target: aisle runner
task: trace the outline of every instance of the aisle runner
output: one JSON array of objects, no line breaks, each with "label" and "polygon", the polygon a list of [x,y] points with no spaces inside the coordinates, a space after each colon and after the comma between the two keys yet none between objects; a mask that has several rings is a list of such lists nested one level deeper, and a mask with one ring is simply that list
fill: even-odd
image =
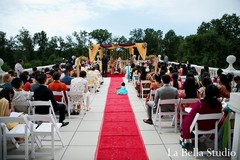
[{"label": "aisle runner", "polygon": [[112,77],[109,88],[107,98],[104,115],[102,125],[101,131],[99,137],[98,144],[95,155],[95,160],[147,160],[148,158],[144,144],[137,125],[136,120],[129,101],[128,95],[117,95],[116,92],[118,87],[120,87],[123,78],[117,77]]}]

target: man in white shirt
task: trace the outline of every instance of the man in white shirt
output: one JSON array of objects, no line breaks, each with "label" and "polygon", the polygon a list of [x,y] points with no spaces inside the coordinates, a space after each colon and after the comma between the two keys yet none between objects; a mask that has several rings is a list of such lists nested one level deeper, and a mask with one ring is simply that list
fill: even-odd
[{"label": "man in white shirt", "polygon": [[22,66],[24,62],[22,59],[19,59],[17,63],[15,65],[15,72],[17,73],[17,77],[19,77],[21,73],[25,72],[24,71],[24,68]]},{"label": "man in white shirt", "polygon": [[[80,92],[79,91],[83,93],[83,96],[84,102],[88,111],[90,108],[89,109],[90,99],[90,93],[88,89],[88,81],[85,79],[87,74],[85,71],[81,71],[80,73],[80,77],[77,77],[71,80],[70,92],[71,91],[76,91]],[[76,100],[73,101],[80,101],[76,96]],[[78,105],[78,109],[80,112],[80,105]]]}]

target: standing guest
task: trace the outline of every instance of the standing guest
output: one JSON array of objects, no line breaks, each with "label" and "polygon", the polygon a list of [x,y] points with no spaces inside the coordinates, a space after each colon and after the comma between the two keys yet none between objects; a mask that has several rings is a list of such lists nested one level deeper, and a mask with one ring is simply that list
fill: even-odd
[{"label": "standing guest", "polygon": [[[58,111],[59,113],[59,123],[62,123],[62,127],[65,126],[69,124],[69,122],[63,122],[65,118],[66,105],[59,103],[57,103],[54,97],[53,92],[49,89],[48,89],[46,85],[47,83],[47,78],[46,74],[39,74],[38,77],[39,87],[35,89],[34,94],[34,100],[47,101],[51,100],[53,107],[54,111]],[[49,112],[49,107],[36,107],[36,113],[41,114],[48,114]]]},{"label": "standing guest", "polygon": [[[52,91],[62,91],[66,92],[68,89],[65,83],[60,82],[60,76],[61,76],[59,72],[54,72],[53,76],[53,80],[49,85],[48,83],[48,88]],[[59,102],[61,101],[62,97],[60,96],[55,96],[55,100]]]},{"label": "standing guest", "polygon": [[165,53],[164,55],[164,62],[167,67],[168,65],[168,57]]},{"label": "standing guest", "polygon": [[[88,89],[88,81],[85,79],[87,74],[85,71],[81,71],[80,73],[80,77],[75,77],[77,78],[72,79],[70,89],[70,91],[77,91],[83,93],[83,96],[84,100],[87,110],[91,109],[89,108],[90,100],[90,93]],[[81,113],[80,112],[80,106],[81,108],[80,103],[77,107],[77,114]],[[82,101],[78,98],[80,97],[74,97],[74,101],[78,102]]]},{"label": "standing guest", "polygon": [[[194,104],[192,105],[190,113],[186,116],[184,117],[183,122],[181,126],[181,134],[180,143],[182,146],[182,148],[187,148],[187,149],[192,147],[192,141],[191,136],[190,127],[197,113],[202,114],[221,113],[222,111],[222,105],[220,101],[218,101],[219,93],[218,89],[215,85],[211,84],[206,87],[205,95],[206,95],[204,99],[198,101]],[[214,128],[215,122],[214,120],[209,120],[207,121],[202,121],[198,122],[198,128],[201,130],[208,130]]]},{"label": "standing guest", "polygon": [[[143,120],[144,122],[152,125],[153,124],[152,117],[152,109],[157,107],[158,105],[158,100],[161,99],[177,99],[178,97],[178,92],[176,88],[170,86],[170,76],[168,75],[164,75],[163,74],[162,79],[164,85],[160,88],[156,90],[156,95],[155,93],[154,101],[151,101],[147,102],[146,106],[147,110],[148,119],[145,119]],[[164,112],[174,111],[174,106],[170,105],[161,105],[161,111]]]},{"label": "standing guest", "polygon": [[12,78],[10,74],[5,74],[3,77],[3,83],[1,86],[0,84],[0,88],[12,88],[11,82],[12,80]]},{"label": "standing guest", "polygon": [[104,53],[102,60],[102,75],[103,77],[107,77],[108,63],[108,59],[106,55]]},{"label": "standing guest", "polygon": [[131,67],[129,63],[128,62],[125,68],[125,77],[128,81],[129,82],[130,82],[131,72]]},{"label": "standing guest", "polygon": [[15,72],[17,73],[17,77],[19,77],[21,73],[25,72],[24,71],[24,69],[22,65],[24,64],[24,61],[21,59],[19,59],[17,63],[15,65]]}]

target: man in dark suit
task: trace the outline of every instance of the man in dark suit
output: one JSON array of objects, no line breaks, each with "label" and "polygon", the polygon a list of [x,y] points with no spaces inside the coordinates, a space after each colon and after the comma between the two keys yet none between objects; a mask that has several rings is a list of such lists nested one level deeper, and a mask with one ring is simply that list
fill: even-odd
[{"label": "man in dark suit", "polygon": [[[170,81],[170,76],[168,75],[163,75],[162,78],[162,80],[164,84],[163,86],[156,90],[156,92],[155,96],[154,101],[149,101],[146,105],[148,117],[148,119],[146,119],[142,120],[146,123],[151,124],[153,124],[152,117],[152,109],[157,107],[158,106],[158,102],[159,98],[162,99],[177,99],[178,97],[178,90],[175,88],[169,85]],[[174,111],[174,106],[172,105],[161,105],[161,111],[164,112],[169,112]]]},{"label": "man in dark suit", "polygon": [[[63,122],[65,118],[65,114],[66,106],[63,104],[57,103],[55,99],[52,91],[46,86],[47,82],[47,78],[46,74],[42,73],[38,75],[38,77],[39,87],[35,89],[34,94],[34,100],[47,101],[51,100],[54,110],[59,112],[59,123],[62,123],[62,127],[67,125],[70,123],[68,122]],[[35,112],[39,114],[48,114],[49,112],[49,107],[45,107],[43,106],[41,107],[36,107],[36,108]]]},{"label": "man in dark suit", "polygon": [[102,60],[102,75],[103,77],[107,77],[107,74],[108,62],[109,61],[106,55],[104,53]]}]

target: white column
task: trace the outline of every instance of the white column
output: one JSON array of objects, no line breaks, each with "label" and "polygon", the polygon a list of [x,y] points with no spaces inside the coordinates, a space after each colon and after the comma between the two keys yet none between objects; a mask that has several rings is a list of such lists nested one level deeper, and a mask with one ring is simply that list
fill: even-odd
[{"label": "white column", "polygon": [[236,153],[236,156],[232,156],[231,159],[232,160],[239,160],[240,158],[240,142],[239,144],[240,140],[240,124],[239,126],[240,122],[240,93],[231,93],[230,96],[230,101],[228,103],[229,107],[234,111],[235,111],[235,118],[234,129],[233,142],[232,147],[232,151]]}]

